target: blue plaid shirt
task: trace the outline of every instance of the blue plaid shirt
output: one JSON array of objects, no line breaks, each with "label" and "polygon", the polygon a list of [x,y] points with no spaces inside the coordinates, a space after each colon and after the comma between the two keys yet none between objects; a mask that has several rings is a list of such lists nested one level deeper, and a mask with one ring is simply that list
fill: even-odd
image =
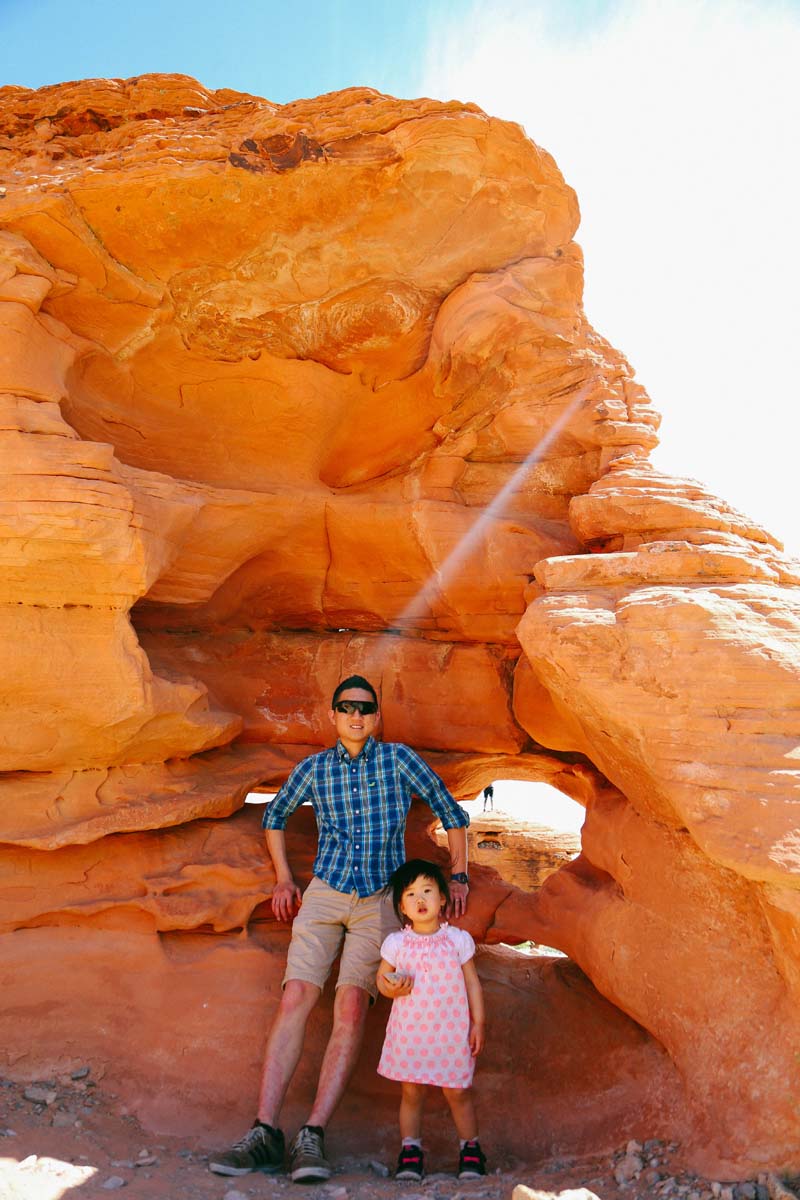
[{"label": "blue plaid shirt", "polygon": [[437,774],[408,745],[379,742],[370,737],[356,757],[351,759],[342,743],[304,759],[295,769],[264,812],[264,829],[284,829],[288,816],[305,801],[310,801],[316,816],[319,840],[313,873],[338,891],[368,896],[384,887],[393,871],[405,861],[404,833],[408,811],[414,795],[427,802],[446,829],[469,826],[469,815],[456,803]]}]

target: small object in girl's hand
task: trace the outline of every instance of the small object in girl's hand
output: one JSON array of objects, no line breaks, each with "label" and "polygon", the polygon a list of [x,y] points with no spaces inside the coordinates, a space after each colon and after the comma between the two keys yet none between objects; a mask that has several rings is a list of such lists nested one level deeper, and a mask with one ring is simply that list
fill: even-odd
[{"label": "small object in girl's hand", "polygon": [[409,976],[402,972],[393,971],[395,972],[389,972],[384,975],[384,978],[393,984],[403,982],[407,980],[409,981],[413,981],[413,977]]}]

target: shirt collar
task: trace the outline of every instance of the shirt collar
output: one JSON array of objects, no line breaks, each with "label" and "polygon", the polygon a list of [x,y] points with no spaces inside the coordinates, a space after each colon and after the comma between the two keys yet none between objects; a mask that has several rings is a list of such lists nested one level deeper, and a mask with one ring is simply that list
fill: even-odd
[{"label": "shirt collar", "polygon": [[375,744],[374,738],[370,735],[358,755],[352,760],[347,750],[340,740],[337,740],[335,751],[339,761],[356,761],[362,757],[366,760],[368,760]]}]

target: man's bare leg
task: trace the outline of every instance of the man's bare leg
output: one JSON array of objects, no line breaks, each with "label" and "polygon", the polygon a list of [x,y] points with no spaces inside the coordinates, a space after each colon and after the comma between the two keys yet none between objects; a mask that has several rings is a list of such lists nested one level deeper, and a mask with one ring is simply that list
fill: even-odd
[{"label": "man's bare leg", "polygon": [[324,1128],[338,1105],[355,1067],[362,1044],[364,1027],[369,1005],[369,994],[362,988],[352,985],[344,985],[336,989],[333,1017],[333,1027],[323,1060],[316,1094],[307,1124]]},{"label": "man's bare leg", "polygon": [[209,1169],[212,1173],[227,1176],[241,1176],[257,1170],[275,1173],[283,1167],[286,1141],[277,1126],[282,1103],[300,1057],[308,1016],[321,995],[320,987],[305,981],[291,979],[285,986],[269,1037],[265,1055],[258,1112],[258,1120],[246,1134],[230,1148],[209,1156]]},{"label": "man's bare leg", "polygon": [[258,1119],[266,1124],[277,1127],[282,1104],[301,1055],[307,1019],[322,993],[319,987],[303,980],[289,980],[283,991],[278,1011],[272,1026],[265,1054],[258,1111]]}]

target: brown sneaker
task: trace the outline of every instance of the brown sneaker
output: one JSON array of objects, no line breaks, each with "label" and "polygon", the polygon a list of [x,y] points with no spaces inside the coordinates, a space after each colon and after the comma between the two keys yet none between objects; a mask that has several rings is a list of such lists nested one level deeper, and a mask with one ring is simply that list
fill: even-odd
[{"label": "brown sneaker", "polygon": [[290,1148],[290,1174],[293,1182],[321,1182],[330,1178],[332,1169],[324,1154],[324,1131],[321,1127],[305,1125],[299,1131]]},{"label": "brown sneaker", "polygon": [[208,1170],[219,1175],[234,1176],[245,1175],[254,1171],[270,1174],[278,1173],[283,1166],[285,1147],[284,1134],[278,1129],[256,1122],[248,1132],[227,1151],[212,1154],[208,1161]]}]

